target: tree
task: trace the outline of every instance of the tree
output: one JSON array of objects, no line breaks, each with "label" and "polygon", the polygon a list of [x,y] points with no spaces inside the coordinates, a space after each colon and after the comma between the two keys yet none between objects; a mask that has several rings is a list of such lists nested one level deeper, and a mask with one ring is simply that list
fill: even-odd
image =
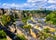
[{"label": "tree", "polygon": [[55,24],[56,26],[56,11],[54,11],[52,12],[46,16],[46,22],[53,24]]},{"label": "tree", "polygon": [[31,25],[24,25],[23,28],[29,31],[30,34]]},{"label": "tree", "polygon": [[26,40],[25,36],[23,35],[21,35],[17,34],[17,35],[20,39],[21,40]]},{"label": "tree", "polygon": [[1,19],[3,25],[7,25],[7,23],[11,21],[11,19],[9,15],[3,15]]},{"label": "tree", "polygon": [[6,33],[2,30],[0,30],[0,40],[6,40]]}]

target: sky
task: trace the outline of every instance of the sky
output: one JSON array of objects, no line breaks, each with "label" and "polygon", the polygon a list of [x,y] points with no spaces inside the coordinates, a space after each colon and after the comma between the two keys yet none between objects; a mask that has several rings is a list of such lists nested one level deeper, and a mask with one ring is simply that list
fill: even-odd
[{"label": "sky", "polygon": [[22,10],[36,10],[41,8],[45,9],[45,8],[50,10],[54,10],[55,9],[56,11],[56,0],[0,0],[0,8],[14,8]]}]

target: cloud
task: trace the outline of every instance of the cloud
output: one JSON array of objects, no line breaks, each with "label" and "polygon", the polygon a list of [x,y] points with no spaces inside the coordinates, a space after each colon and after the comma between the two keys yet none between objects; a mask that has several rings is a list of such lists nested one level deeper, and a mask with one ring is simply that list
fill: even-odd
[{"label": "cloud", "polygon": [[7,7],[11,7],[9,8],[14,7],[22,7],[22,5],[13,3],[11,4],[7,3],[3,3],[2,6],[5,7],[3,6]]},{"label": "cloud", "polygon": [[55,3],[56,5],[56,0],[48,0],[48,3]]},{"label": "cloud", "polygon": [[29,0],[26,2],[31,3],[32,3],[33,7],[34,8],[38,8],[36,9],[43,8],[52,9],[56,9],[56,0]]},{"label": "cloud", "polygon": [[49,9],[53,9],[52,10],[56,9],[56,5],[52,5],[45,8]]},{"label": "cloud", "polygon": [[42,8],[52,9],[56,9],[56,0],[28,0],[24,3],[23,4],[13,3],[9,4],[11,3],[3,3],[1,7],[6,8],[15,8],[16,6],[16,9],[20,9],[25,10],[25,9],[30,10]]},{"label": "cloud", "polygon": [[39,2],[46,1],[48,0],[27,0],[27,2]]}]

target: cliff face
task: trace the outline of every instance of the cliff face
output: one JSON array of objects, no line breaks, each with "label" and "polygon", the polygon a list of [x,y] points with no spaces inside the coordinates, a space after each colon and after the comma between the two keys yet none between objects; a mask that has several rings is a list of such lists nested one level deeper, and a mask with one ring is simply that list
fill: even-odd
[{"label": "cliff face", "polygon": [[[9,27],[11,32],[12,32],[16,34],[17,35],[24,35],[27,40],[27,36],[22,32],[24,30],[19,30],[21,29],[16,27],[16,29],[15,28],[13,24],[12,26]],[[9,38],[8,40],[10,39],[11,40],[10,38],[8,37],[6,38]],[[16,33],[15,33],[15,29],[16,31]]]},{"label": "cliff face", "polygon": [[8,36],[7,36],[7,40],[13,40]]}]

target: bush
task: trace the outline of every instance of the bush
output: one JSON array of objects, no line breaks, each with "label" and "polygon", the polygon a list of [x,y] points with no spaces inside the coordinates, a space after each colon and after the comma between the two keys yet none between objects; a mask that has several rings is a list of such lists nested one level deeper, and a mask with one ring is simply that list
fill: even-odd
[{"label": "bush", "polygon": [[3,25],[5,25],[9,22],[10,22],[11,19],[9,15],[3,15],[1,20]]},{"label": "bush", "polygon": [[26,29],[31,29],[31,25],[24,25],[23,28]]},{"label": "bush", "polygon": [[19,40],[26,40],[25,36],[20,34],[16,35],[19,36],[17,37],[21,39]]},{"label": "bush", "polygon": [[0,40],[6,40],[6,33],[2,30],[0,30]]},{"label": "bush", "polygon": [[52,12],[46,16],[46,22],[56,25],[56,12],[54,11]]}]

